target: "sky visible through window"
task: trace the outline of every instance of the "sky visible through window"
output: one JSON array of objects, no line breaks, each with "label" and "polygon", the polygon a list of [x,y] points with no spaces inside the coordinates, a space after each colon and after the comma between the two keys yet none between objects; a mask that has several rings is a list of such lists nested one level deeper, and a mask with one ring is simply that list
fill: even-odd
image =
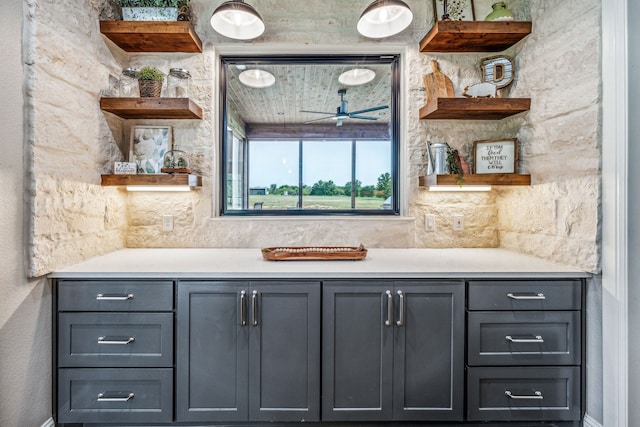
[{"label": "sky visible through window", "polygon": [[[298,141],[251,141],[249,155],[249,184],[251,188],[287,185],[297,186],[299,181],[298,171],[299,165]],[[331,180],[338,185],[343,185],[351,180],[351,141],[305,141],[303,152],[303,183],[310,186],[321,180],[325,181]],[[356,179],[360,181],[363,186],[376,185],[379,175],[390,172],[391,162],[390,141],[359,141],[357,145],[356,166]]]}]

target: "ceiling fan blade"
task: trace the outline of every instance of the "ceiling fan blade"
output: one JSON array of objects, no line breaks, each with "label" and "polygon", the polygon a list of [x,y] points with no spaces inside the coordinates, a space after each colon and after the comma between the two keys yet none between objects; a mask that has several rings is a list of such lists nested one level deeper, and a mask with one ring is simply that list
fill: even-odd
[{"label": "ceiling fan blade", "polygon": [[378,118],[377,117],[365,116],[353,115],[348,116],[351,118],[357,119],[370,120],[378,120]]},{"label": "ceiling fan blade", "polygon": [[386,104],[385,106],[371,107],[373,108],[364,109],[356,111],[354,111],[350,113],[351,115],[375,111],[389,108]]},{"label": "ceiling fan blade", "polygon": [[319,111],[303,110],[299,110],[299,112],[308,113],[323,114],[332,115],[336,114],[333,112],[323,112]]},{"label": "ceiling fan blade", "polygon": [[307,124],[324,120],[329,119],[331,119],[335,117],[333,116],[328,116],[324,117],[312,120],[306,121],[305,120],[304,124]]}]

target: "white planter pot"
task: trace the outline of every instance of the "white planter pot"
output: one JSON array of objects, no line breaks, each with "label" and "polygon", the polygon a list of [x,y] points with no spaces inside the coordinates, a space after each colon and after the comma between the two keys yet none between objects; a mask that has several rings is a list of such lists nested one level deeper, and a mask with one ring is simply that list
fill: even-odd
[{"label": "white planter pot", "polygon": [[171,7],[122,7],[123,20],[128,21],[177,21],[178,9]]}]

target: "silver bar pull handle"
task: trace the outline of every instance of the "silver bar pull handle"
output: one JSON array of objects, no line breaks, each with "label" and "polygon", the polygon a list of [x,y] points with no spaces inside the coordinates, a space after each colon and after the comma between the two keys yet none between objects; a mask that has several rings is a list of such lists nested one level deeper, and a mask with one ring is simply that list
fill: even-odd
[{"label": "silver bar pull handle", "polygon": [[258,312],[257,301],[258,291],[254,290],[252,293],[252,326],[257,326],[258,324]]},{"label": "silver bar pull handle", "polygon": [[130,294],[124,295],[112,295],[100,293],[96,295],[96,300],[101,301],[126,301],[134,298],[134,294],[128,293]]},{"label": "silver bar pull handle", "polygon": [[387,290],[385,293],[387,297],[387,317],[384,323],[386,327],[387,326],[391,326],[392,325],[393,317],[393,298],[392,294],[390,290]]},{"label": "silver bar pull handle", "polygon": [[545,300],[546,296],[542,293],[530,294],[522,294],[506,293],[507,297],[514,300]]},{"label": "silver bar pull handle", "polygon": [[508,390],[506,390],[504,394],[510,398],[510,399],[523,400],[542,400],[543,396],[541,392],[539,391],[535,391],[533,395],[516,395],[512,394],[512,392]]},{"label": "silver bar pull handle", "polygon": [[531,338],[515,338],[510,335],[508,335],[504,338],[508,341],[514,343],[544,343],[544,340],[542,336],[538,335],[535,336]]},{"label": "silver bar pull handle", "polygon": [[105,391],[107,392],[98,393],[97,400],[99,402],[126,402],[135,397],[134,393],[130,392],[115,392]]},{"label": "silver bar pull handle", "polygon": [[404,315],[405,307],[404,309],[405,302],[405,298],[403,292],[400,290],[398,290],[397,293],[399,297],[399,317],[397,323],[396,321],[397,326],[404,326]]},{"label": "silver bar pull handle", "polygon": [[240,318],[241,318],[240,322],[240,326],[246,326],[247,323],[246,318],[246,291],[242,290],[240,294]]},{"label": "silver bar pull handle", "polygon": [[100,336],[98,339],[97,343],[103,345],[126,345],[131,343],[135,341],[135,337],[113,337]]}]

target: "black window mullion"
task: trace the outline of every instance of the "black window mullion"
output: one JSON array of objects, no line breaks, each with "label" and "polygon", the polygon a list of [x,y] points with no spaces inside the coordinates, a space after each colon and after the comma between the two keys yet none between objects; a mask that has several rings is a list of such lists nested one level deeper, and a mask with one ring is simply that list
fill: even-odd
[{"label": "black window mullion", "polygon": [[356,140],[354,139],[352,140],[351,163],[351,210],[356,208],[355,204],[356,200],[356,189],[357,191],[356,182]]},{"label": "black window mullion", "polygon": [[298,195],[298,204],[297,208],[302,209],[303,205],[303,199],[302,201],[303,193],[303,142],[301,139],[299,142],[299,168],[298,173],[299,177],[299,181],[298,188],[299,186]]}]

